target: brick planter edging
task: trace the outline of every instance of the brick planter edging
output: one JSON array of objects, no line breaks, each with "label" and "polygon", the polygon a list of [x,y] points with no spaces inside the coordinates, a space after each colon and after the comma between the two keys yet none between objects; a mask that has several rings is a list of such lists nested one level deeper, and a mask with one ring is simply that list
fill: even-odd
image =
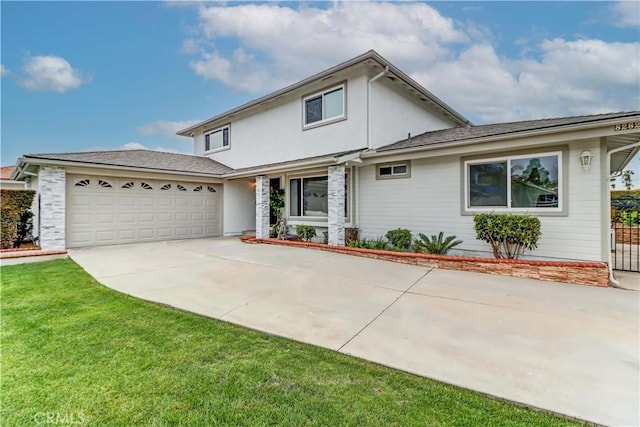
[{"label": "brick planter edging", "polygon": [[567,283],[604,287],[609,286],[609,274],[607,264],[598,262],[545,261],[539,260],[519,260],[423,254],[334,246],[321,243],[279,240],[275,239],[258,239],[248,236],[242,236],[240,240],[246,243],[260,243],[316,249],[370,258],[379,259],[426,267],[476,272]]},{"label": "brick planter edging", "polygon": [[20,258],[40,256],[55,255],[63,255],[68,253],[67,250],[49,250],[33,249],[35,250],[30,250],[14,251],[10,252],[6,251],[4,252],[0,252],[0,259],[7,259]]}]

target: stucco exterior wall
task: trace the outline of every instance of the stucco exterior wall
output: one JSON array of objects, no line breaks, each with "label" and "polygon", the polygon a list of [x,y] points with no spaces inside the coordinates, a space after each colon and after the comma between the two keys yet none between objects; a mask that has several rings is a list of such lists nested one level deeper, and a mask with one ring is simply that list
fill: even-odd
[{"label": "stucco exterior wall", "polygon": [[[387,231],[398,227],[407,228],[415,235],[420,232],[430,235],[443,231],[448,235],[454,234],[464,242],[458,248],[457,254],[491,256],[489,245],[476,239],[473,229],[473,216],[462,214],[461,209],[464,203],[463,192],[462,155],[411,160],[411,177],[406,179],[375,180],[375,166],[362,167],[359,174],[359,225],[362,235],[370,237],[383,236]],[[601,151],[598,138],[579,142],[570,142],[568,152],[568,166],[563,173],[567,183],[567,216],[540,216],[542,233],[538,248],[532,252],[528,252],[526,258],[607,261],[601,245],[601,172],[600,162],[604,160],[600,156],[594,157],[592,167],[587,173],[581,168],[578,157],[583,150],[588,149],[595,153]]]},{"label": "stucco exterior wall", "polygon": [[230,180],[224,183],[223,196],[223,232],[224,236],[238,235],[247,230],[255,230],[256,226],[256,215],[255,180],[243,179],[241,180]]},{"label": "stucco exterior wall", "polygon": [[372,82],[370,92],[370,140],[371,148],[375,148],[393,143],[407,138],[409,133],[413,136],[427,132],[457,126],[452,120],[448,120],[440,113],[391,83],[384,77]]},{"label": "stucco exterior wall", "polygon": [[[195,154],[207,156],[233,168],[240,168],[305,158],[366,147],[366,89],[367,81],[364,75],[349,75],[342,79],[340,76],[289,96],[284,99],[271,101],[259,112],[254,111],[250,116],[239,116],[230,120],[230,148],[210,154],[204,153],[204,133],[200,133],[195,136]],[[346,119],[313,128],[303,129],[303,97],[321,89],[330,87],[346,81]]]}]

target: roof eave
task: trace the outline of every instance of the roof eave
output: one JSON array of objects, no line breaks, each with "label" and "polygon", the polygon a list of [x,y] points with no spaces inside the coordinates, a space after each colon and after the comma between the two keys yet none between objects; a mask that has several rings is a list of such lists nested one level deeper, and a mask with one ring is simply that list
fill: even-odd
[{"label": "roof eave", "polygon": [[328,76],[345,70],[368,60],[375,60],[380,66],[384,67],[388,66],[390,71],[427,98],[440,108],[449,114],[462,125],[468,124],[471,122],[445,103],[413,79],[392,64],[386,59],[372,49],[365,53],[333,67],[281,89],[222,113],[181,130],[176,135],[190,137],[193,131],[229,117],[240,112],[272,100]]},{"label": "roof eave", "polygon": [[140,167],[102,163],[71,160],[52,159],[37,157],[33,157],[26,155],[18,160],[12,174],[11,178],[18,180],[23,177],[25,168],[31,165],[35,165],[40,166],[45,165],[87,167],[103,169],[134,171],[140,171],[152,173],[161,173],[179,175],[204,177],[222,179],[223,173],[209,173],[185,171],[174,170],[155,168]]},{"label": "roof eave", "polygon": [[463,145],[473,145],[483,143],[499,141],[508,139],[537,136],[580,130],[585,130],[614,125],[622,119],[627,119],[630,117],[619,117],[604,120],[549,127],[538,129],[512,132],[481,137],[455,140],[438,143],[428,144],[417,146],[379,151],[375,150],[367,153],[363,153],[363,157],[371,158],[376,157],[381,157],[386,155],[410,153],[422,151],[427,151]]}]

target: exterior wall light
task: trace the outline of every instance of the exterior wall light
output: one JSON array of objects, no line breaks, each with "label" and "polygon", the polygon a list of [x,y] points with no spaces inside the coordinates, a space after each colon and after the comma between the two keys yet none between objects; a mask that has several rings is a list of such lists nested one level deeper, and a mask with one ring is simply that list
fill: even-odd
[{"label": "exterior wall light", "polygon": [[580,161],[582,167],[585,172],[588,171],[591,167],[593,157],[592,153],[588,150],[586,150],[581,153],[579,157]]}]

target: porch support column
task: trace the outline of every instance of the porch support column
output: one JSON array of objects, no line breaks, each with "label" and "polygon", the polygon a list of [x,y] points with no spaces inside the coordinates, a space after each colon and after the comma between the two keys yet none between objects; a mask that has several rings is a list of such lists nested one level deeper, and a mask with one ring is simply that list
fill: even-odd
[{"label": "porch support column", "polygon": [[270,193],[269,178],[262,176],[256,176],[256,238],[261,239],[269,238],[269,203]]},{"label": "porch support column", "polygon": [[328,168],[328,242],[330,245],[345,246],[345,219],[344,215],[345,211],[345,166],[332,166]]},{"label": "porch support column", "polygon": [[65,206],[66,178],[65,169],[50,167],[42,167],[39,172],[38,179],[38,193],[40,197],[40,220],[41,226],[39,232],[39,241],[40,245],[43,250],[65,250]]}]

